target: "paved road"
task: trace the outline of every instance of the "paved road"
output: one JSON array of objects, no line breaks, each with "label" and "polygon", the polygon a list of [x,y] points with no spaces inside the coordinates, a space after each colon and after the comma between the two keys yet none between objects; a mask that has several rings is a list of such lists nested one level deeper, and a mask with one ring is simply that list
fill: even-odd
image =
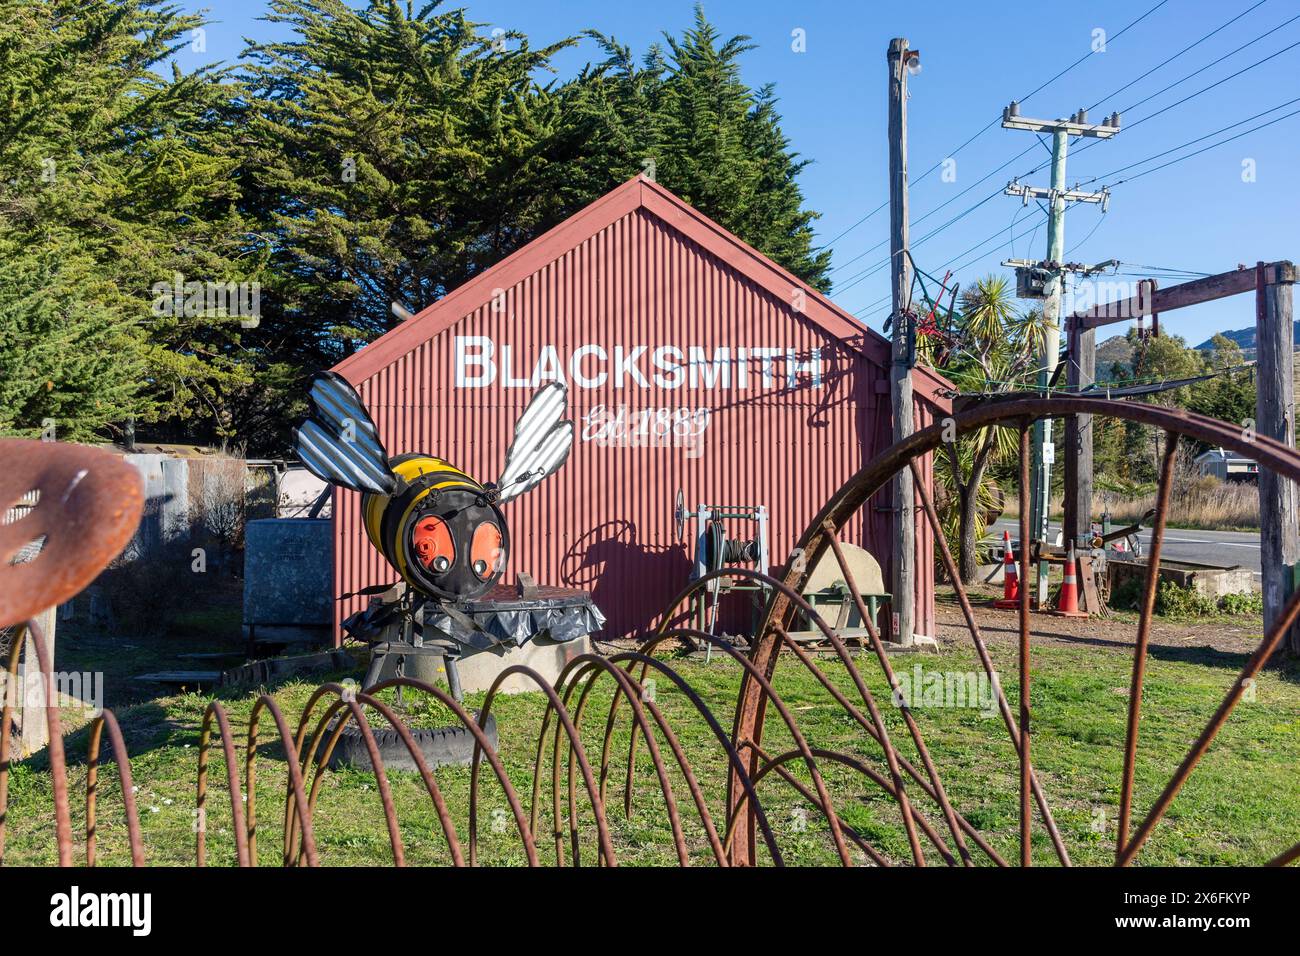
[{"label": "paved road", "polygon": [[[1227,566],[1239,565],[1251,569],[1258,578],[1261,572],[1260,539],[1257,532],[1206,531],[1170,528],[1165,531],[1163,554],[1169,559]],[[1013,519],[998,520],[995,526],[995,537],[1000,537],[1004,529],[1011,531],[1014,538],[1018,533],[1018,523]],[[1144,529],[1139,536],[1144,553],[1149,553],[1151,537],[1150,529]],[[1059,526],[1052,526],[1052,535],[1060,530]]]}]

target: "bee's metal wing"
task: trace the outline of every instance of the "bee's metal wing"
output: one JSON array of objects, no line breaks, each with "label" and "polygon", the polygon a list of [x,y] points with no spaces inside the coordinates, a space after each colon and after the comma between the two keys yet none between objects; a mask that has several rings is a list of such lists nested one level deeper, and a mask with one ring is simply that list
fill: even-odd
[{"label": "bee's metal wing", "polygon": [[360,492],[391,494],[396,486],[396,480],[388,466],[388,456],[378,436],[377,430],[360,397],[348,382],[336,373],[324,372],[316,375],[309,392],[310,409],[304,422],[295,429],[295,451],[310,473],[326,482]]},{"label": "bee's metal wing", "polygon": [[531,490],[553,473],[564,463],[571,449],[574,435],[574,422],[563,419],[567,403],[567,388],[563,383],[555,382],[538,391],[516,424],[513,442],[507,454],[505,468],[497,484],[500,501],[508,501]]}]

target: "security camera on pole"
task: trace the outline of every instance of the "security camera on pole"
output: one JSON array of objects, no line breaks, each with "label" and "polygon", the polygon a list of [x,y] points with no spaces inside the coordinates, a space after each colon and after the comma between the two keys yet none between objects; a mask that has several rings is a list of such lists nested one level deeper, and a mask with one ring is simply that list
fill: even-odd
[{"label": "security camera on pole", "polygon": [[[1119,132],[1120,116],[1115,112],[1100,124],[1088,124],[1085,110],[1081,109],[1067,120],[1042,120],[1021,116],[1018,102],[1013,101],[1003,112],[1002,127],[1052,135],[1052,175],[1050,188],[1033,187],[1014,181],[1006,187],[1006,194],[1020,196],[1026,204],[1031,199],[1046,199],[1049,204],[1048,252],[1045,262],[1018,268],[1018,287],[1022,295],[1035,296],[1033,277],[1041,278],[1045,332],[1038,370],[1038,386],[1045,391],[1051,383],[1060,348],[1060,322],[1064,266],[1064,215],[1068,202],[1108,203],[1109,192],[1086,193],[1066,188],[1066,160],[1070,136],[1108,138]],[[1049,517],[1050,478],[1055,449],[1049,419],[1034,423],[1032,467],[1031,528],[1041,547],[1046,545]],[[1041,560],[1038,565],[1036,596],[1039,607],[1046,607],[1049,565]],[[1026,569],[1021,569],[1022,587],[1027,587]],[[1023,281],[1027,274],[1031,282]]]}]

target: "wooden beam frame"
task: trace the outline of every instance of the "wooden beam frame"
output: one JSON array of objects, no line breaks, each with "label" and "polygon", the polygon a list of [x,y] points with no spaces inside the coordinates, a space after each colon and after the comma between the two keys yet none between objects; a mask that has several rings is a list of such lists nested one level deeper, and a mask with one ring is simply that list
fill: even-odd
[{"label": "wooden beam frame", "polygon": [[[1282,260],[1197,279],[1159,290],[1144,282],[1137,295],[1072,314],[1065,322],[1070,344],[1071,386],[1091,385],[1095,355],[1095,329],[1240,294],[1253,293],[1256,298],[1257,394],[1255,422],[1242,425],[1288,445],[1295,445],[1293,297],[1296,269],[1292,261]],[[1260,505],[1262,586],[1265,630],[1277,618],[1291,590],[1296,565],[1300,563],[1300,492],[1293,482],[1261,472],[1259,489]],[[1077,538],[1087,527],[1091,513],[1092,441],[1090,416],[1073,416],[1067,423],[1066,514],[1065,533]],[[1285,646],[1293,654],[1300,655],[1300,629],[1290,632]]]},{"label": "wooden beam frame", "polygon": [[[1151,296],[1137,295],[1124,300],[1098,305],[1087,311],[1075,313],[1067,319],[1067,326],[1076,322],[1083,331],[1177,309],[1240,294],[1253,293],[1256,288],[1256,267],[1242,267],[1233,271],[1206,277],[1158,290]],[[1295,267],[1292,262],[1284,260],[1263,265],[1267,284],[1295,283]]]}]

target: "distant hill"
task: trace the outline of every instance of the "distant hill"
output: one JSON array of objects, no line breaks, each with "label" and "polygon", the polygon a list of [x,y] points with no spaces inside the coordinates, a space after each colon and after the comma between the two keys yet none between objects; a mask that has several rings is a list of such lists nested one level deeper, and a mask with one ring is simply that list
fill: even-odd
[{"label": "distant hill", "polygon": [[1131,367],[1133,356],[1133,349],[1126,337],[1117,335],[1100,342],[1096,348],[1096,355],[1095,366],[1099,376],[1108,374],[1113,364],[1118,363],[1123,366]]},{"label": "distant hill", "polygon": [[[1244,359],[1253,360],[1255,356],[1256,332],[1254,326],[1244,329],[1229,331],[1224,331],[1219,334],[1235,342],[1242,350]],[[1195,346],[1199,350],[1211,350],[1213,346],[1212,339]],[[1300,324],[1294,328],[1294,340],[1296,345],[1300,345]]]},{"label": "distant hill", "polygon": [[[1133,360],[1133,349],[1125,336],[1116,335],[1098,343],[1096,351],[1096,368],[1099,374],[1106,372],[1116,363],[1131,368]],[[1218,332],[1239,346],[1244,361],[1253,361],[1255,357],[1256,331],[1251,327],[1243,329]],[[1194,347],[1201,351],[1209,351],[1213,349],[1213,337]],[[1300,350],[1300,323],[1296,323],[1294,334],[1296,346]]]}]

